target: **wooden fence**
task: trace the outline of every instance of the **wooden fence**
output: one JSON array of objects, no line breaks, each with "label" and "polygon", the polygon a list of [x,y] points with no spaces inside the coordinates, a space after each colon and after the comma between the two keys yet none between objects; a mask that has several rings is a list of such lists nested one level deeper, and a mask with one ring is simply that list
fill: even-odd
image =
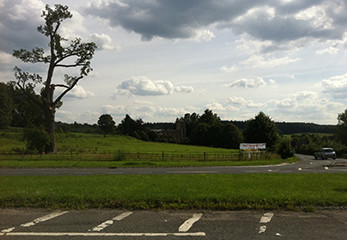
[{"label": "wooden fence", "polygon": [[144,153],[132,153],[120,151],[115,152],[99,153],[89,153],[67,152],[60,153],[54,154],[25,154],[21,155],[5,154],[0,154],[0,160],[29,160],[34,161],[47,160],[52,161],[56,160],[75,161],[238,161],[242,159],[239,153],[232,152],[228,153],[209,153],[203,152],[199,153],[195,152],[186,152],[182,153],[176,152],[166,152]]}]

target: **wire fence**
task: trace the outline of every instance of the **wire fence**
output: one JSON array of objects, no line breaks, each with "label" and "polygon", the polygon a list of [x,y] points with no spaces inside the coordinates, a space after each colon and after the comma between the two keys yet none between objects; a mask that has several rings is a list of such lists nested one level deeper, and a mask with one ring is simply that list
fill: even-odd
[{"label": "wire fence", "polygon": [[86,153],[74,152],[62,152],[55,154],[24,154],[20,155],[16,154],[0,154],[0,160],[12,160],[47,161],[61,161],[59,160],[68,161],[168,161],[209,161],[244,161],[264,159],[271,159],[273,156],[269,153],[264,151],[230,152],[223,153],[199,152],[201,153],[193,152],[167,152],[141,153],[139,152],[133,153],[122,151],[99,153]]}]

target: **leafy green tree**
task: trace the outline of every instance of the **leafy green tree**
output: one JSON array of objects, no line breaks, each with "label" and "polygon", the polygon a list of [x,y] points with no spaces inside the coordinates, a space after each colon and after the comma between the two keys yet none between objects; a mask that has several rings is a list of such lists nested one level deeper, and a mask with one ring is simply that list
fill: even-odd
[{"label": "leafy green tree", "polygon": [[115,129],[115,122],[113,120],[112,116],[108,114],[104,114],[100,116],[98,122],[97,122],[100,129],[104,132],[105,136],[107,135],[105,134],[110,134],[114,133]]},{"label": "leafy green tree", "polygon": [[294,150],[292,146],[291,145],[291,140],[287,138],[282,138],[284,139],[281,139],[277,147],[277,148],[276,152],[280,155],[282,159],[286,159],[294,156]]},{"label": "leafy green tree", "polygon": [[204,122],[200,123],[198,123],[196,127],[192,130],[190,137],[190,143],[196,145],[200,145],[207,146],[209,142],[208,140],[208,136],[209,128],[210,128],[208,124]]},{"label": "leafy green tree", "polygon": [[147,140],[155,141],[156,137],[156,134],[151,131],[150,129],[145,126],[143,121],[142,120],[142,119],[133,120],[127,113],[125,117],[123,120],[122,120],[117,129],[119,134],[121,134],[131,136],[142,140],[149,141]]},{"label": "leafy green tree", "polygon": [[40,126],[40,127],[44,126],[44,115],[43,108],[38,105],[33,103],[31,99],[35,99],[35,101],[40,102],[41,100],[40,95],[35,94],[34,90],[28,87],[23,94],[22,90],[15,86],[15,84],[11,84],[10,87],[13,104],[13,108],[11,126],[16,127],[27,127]]},{"label": "leafy green tree", "polygon": [[229,124],[223,123],[219,117],[210,110],[206,109],[203,115],[200,116],[195,113],[191,114],[187,113],[184,117],[175,121],[184,121],[186,125],[186,131],[189,144],[217,147],[232,148],[237,148],[242,140],[242,135],[239,129],[233,124]]},{"label": "leafy green tree", "polygon": [[9,86],[3,83],[0,83],[0,129],[2,129],[6,128],[10,125],[12,112],[13,108],[13,103],[11,95]]},{"label": "leafy green tree", "polygon": [[336,136],[339,141],[345,145],[347,145],[347,107],[346,110],[342,113],[338,114],[338,120]]},{"label": "leafy green tree", "polygon": [[[14,50],[13,56],[25,62],[32,63],[39,63],[48,64],[48,69],[46,77],[44,81],[40,75],[35,73],[23,72],[19,67],[15,66],[15,76],[17,80],[17,86],[24,92],[29,88],[34,89],[37,84],[42,84],[41,95],[41,101],[31,99],[44,110],[45,122],[45,127],[50,137],[49,152],[57,152],[55,128],[55,117],[56,109],[62,105],[62,98],[77,85],[80,80],[89,74],[92,69],[90,65],[90,61],[93,57],[96,48],[96,44],[92,42],[86,43],[82,43],[80,37],[70,41],[70,43],[66,43],[68,40],[61,36],[59,32],[62,22],[67,19],[72,18],[72,14],[68,11],[68,7],[58,4],[53,9],[47,4],[42,16],[45,20],[45,24],[38,27],[37,30],[48,38],[48,43],[49,49],[47,55],[44,49],[37,47],[30,51],[24,49]],[[64,74],[64,83],[53,83],[53,79],[54,73],[57,68],[80,68],[77,73],[72,75]],[[55,92],[58,88],[63,90]]]},{"label": "leafy green tree", "polygon": [[276,144],[279,140],[279,136],[277,127],[275,123],[270,117],[266,115],[262,112],[261,112],[254,118],[248,121],[246,128],[243,133],[246,142],[253,143],[266,143],[267,147],[270,151],[274,151],[275,149]]},{"label": "leafy green tree", "polygon": [[238,149],[240,144],[243,140],[242,132],[233,124],[232,123],[228,123],[227,125],[226,123],[223,129],[223,147],[227,148]]},{"label": "leafy green tree", "polygon": [[189,114],[190,113],[186,113],[183,118],[184,121],[186,125],[186,133],[188,137],[190,135],[192,131],[198,123],[199,119],[199,115],[195,113]]},{"label": "leafy green tree", "polygon": [[199,119],[200,124],[202,122],[206,123],[211,126],[214,125],[215,125],[221,122],[220,118],[216,115],[218,114],[213,114],[212,110],[206,109],[204,112],[204,113]]}]

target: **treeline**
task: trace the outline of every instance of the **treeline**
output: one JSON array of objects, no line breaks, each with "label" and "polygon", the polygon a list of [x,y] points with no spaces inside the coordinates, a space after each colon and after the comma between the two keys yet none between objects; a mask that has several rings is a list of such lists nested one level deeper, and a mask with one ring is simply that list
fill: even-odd
[{"label": "treeline", "polygon": [[[298,152],[312,154],[313,149],[317,149],[323,146],[335,146],[343,152],[347,143],[347,110],[337,116],[339,122],[336,126],[332,125],[321,125],[310,123],[285,123],[287,122],[276,123],[270,119],[270,117],[261,112],[252,119],[245,121],[223,121],[214,113],[210,110],[206,109],[202,115],[195,113],[187,113],[183,116],[176,119],[175,123],[146,123],[139,119],[134,120],[127,114],[123,120],[117,125],[109,114],[102,114],[96,124],[79,123],[75,122],[71,124],[59,122],[56,123],[57,132],[78,132],[85,133],[104,134],[105,138],[109,134],[118,134],[131,136],[146,141],[156,141],[227,148],[238,148],[241,142],[256,143],[267,143],[267,150],[279,152],[282,157],[290,156],[294,149]],[[21,127],[29,130],[24,132],[24,138],[32,150],[45,151],[44,145],[47,138],[47,134],[42,127],[44,120],[42,109],[39,108],[31,102],[40,97],[34,93],[33,89],[27,89],[25,94],[11,83],[5,84],[0,82],[0,128],[13,127]],[[325,136],[318,138],[312,133],[326,133],[331,134],[329,137]],[[286,138],[284,142],[280,135],[288,135],[292,135],[292,139]]]},{"label": "treeline", "polygon": [[181,143],[185,143],[193,145],[198,145],[215,147],[230,148],[238,148],[240,144],[243,140],[242,132],[235,125],[231,123],[223,123],[219,117],[210,110],[206,109],[204,113],[200,116],[199,114],[193,113],[191,114],[187,113],[182,117],[176,120],[176,129],[179,133],[181,135],[179,140]]},{"label": "treeline", "polygon": [[[276,125],[281,136],[282,135],[289,135],[299,133],[318,133],[335,134],[337,129],[336,125],[322,125],[313,123],[295,122],[275,122]],[[146,126],[152,129],[175,129],[176,125],[173,121],[172,123],[166,122],[159,122],[157,123],[145,123]],[[242,131],[245,129],[248,121],[238,121],[234,120],[232,121],[228,121],[222,120],[222,123],[226,124],[228,123],[232,123]]]}]

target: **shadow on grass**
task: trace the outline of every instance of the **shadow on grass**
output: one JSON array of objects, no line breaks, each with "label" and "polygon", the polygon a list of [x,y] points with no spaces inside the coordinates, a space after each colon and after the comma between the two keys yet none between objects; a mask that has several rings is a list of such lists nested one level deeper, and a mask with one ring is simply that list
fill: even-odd
[{"label": "shadow on grass", "polygon": [[337,188],[333,189],[334,191],[342,193],[347,193],[347,188]]}]

